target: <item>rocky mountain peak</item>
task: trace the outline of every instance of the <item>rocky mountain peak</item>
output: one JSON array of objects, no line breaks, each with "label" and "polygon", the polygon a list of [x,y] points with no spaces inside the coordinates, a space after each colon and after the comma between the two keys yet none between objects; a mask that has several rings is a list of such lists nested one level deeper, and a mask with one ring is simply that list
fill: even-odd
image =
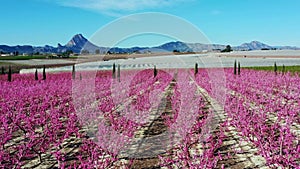
[{"label": "rocky mountain peak", "polygon": [[74,35],[70,41],[65,45],[68,47],[73,47],[75,46],[80,47],[78,46],[82,47],[89,41],[81,34],[77,34],[75,35]]}]

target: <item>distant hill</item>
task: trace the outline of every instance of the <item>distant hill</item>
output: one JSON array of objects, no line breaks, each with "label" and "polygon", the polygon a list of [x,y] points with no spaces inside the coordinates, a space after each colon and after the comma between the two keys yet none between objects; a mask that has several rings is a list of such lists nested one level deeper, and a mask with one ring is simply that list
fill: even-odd
[{"label": "distant hill", "polygon": [[176,50],[182,52],[186,52],[194,50],[187,45],[189,44],[182,42],[178,41],[176,42],[172,42],[166,43],[160,46],[156,47],[155,48],[167,51],[172,51]]},{"label": "distant hill", "polygon": [[[115,53],[145,53],[149,52],[153,53],[160,52],[171,52],[175,51],[184,52],[196,52],[209,51],[216,50],[216,51],[220,50],[225,49],[226,45],[216,44],[189,43],[179,42],[181,41],[174,42],[170,42],[154,47],[141,47],[123,48],[113,47],[115,48],[99,47],[89,41],[81,34],[77,34],[72,37],[70,41],[65,45],[58,44],[57,47],[49,46],[50,45],[36,47],[28,45],[19,46],[21,45],[14,46],[0,45],[0,53],[10,53],[17,52],[21,54],[24,53],[30,54],[39,53],[60,53],[65,52],[69,49],[75,53],[108,53],[106,52]],[[286,49],[291,50],[300,50],[300,47],[286,46],[271,46],[257,41],[253,41],[249,43],[244,43],[239,46],[232,46],[232,49],[237,51],[246,50],[260,50],[277,49],[282,50]]]},{"label": "distant hill", "polygon": [[253,41],[249,43],[243,43],[242,45],[235,47],[235,50],[255,50],[268,49],[272,49],[273,47],[257,41]]}]

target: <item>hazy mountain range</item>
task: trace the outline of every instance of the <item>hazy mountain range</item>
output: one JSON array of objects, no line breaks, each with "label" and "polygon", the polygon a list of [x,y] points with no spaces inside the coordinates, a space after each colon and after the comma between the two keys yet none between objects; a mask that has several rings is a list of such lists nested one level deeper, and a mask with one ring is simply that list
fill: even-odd
[{"label": "hazy mountain range", "polygon": [[[41,46],[37,47],[35,46],[25,45],[19,46],[21,45],[14,46],[0,45],[0,52],[5,53],[12,53],[18,51],[20,54],[25,53],[29,54],[34,53],[61,53],[65,52],[69,49],[75,53],[104,53],[108,52],[115,53],[132,53],[134,52],[139,53],[152,52],[150,53],[161,52],[172,52],[175,50],[182,52],[197,52],[217,50],[222,50],[226,48],[226,45],[216,44],[187,43],[181,42],[179,41],[166,43],[162,45],[154,47],[141,47],[123,48],[113,47],[115,48],[99,47],[90,42],[81,34],[77,34],[65,45],[58,44],[57,47],[47,45],[42,47]],[[287,49],[292,50],[300,50],[300,47],[288,46],[271,46],[257,41],[253,41],[249,43],[244,43],[239,46],[232,46],[232,49],[237,51],[246,50],[276,49],[281,50]]]}]

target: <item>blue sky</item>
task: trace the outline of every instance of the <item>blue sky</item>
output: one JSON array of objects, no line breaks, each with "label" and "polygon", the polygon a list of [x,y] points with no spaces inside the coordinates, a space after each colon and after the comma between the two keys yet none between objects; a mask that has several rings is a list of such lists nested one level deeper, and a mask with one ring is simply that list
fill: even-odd
[{"label": "blue sky", "polygon": [[[204,33],[207,38],[213,43],[237,45],[254,40],[257,40],[272,45],[283,45],[300,46],[300,13],[299,11],[300,1],[296,0],[0,0],[1,25],[0,34],[0,44],[15,45],[25,45],[25,44],[42,46],[47,44],[57,46],[57,43],[65,44],[70,40],[72,36],[78,33],[82,33],[85,37],[89,38],[99,29],[104,27],[109,23],[123,16],[131,14],[146,12],[160,12],[169,14],[180,17],[193,24]],[[143,38],[132,38],[124,42],[119,46],[154,46],[174,39],[161,36],[150,36],[148,35]]]}]

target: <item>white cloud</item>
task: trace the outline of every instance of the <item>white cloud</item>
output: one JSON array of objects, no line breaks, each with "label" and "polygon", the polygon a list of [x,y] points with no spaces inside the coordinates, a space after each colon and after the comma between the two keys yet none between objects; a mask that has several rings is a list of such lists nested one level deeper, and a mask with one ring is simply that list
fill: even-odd
[{"label": "white cloud", "polygon": [[187,2],[192,0],[55,0],[53,1],[57,3],[60,5],[85,9],[97,11],[106,14],[110,15],[114,15],[119,13],[125,12],[140,11],[146,9],[152,9],[165,7]]}]

